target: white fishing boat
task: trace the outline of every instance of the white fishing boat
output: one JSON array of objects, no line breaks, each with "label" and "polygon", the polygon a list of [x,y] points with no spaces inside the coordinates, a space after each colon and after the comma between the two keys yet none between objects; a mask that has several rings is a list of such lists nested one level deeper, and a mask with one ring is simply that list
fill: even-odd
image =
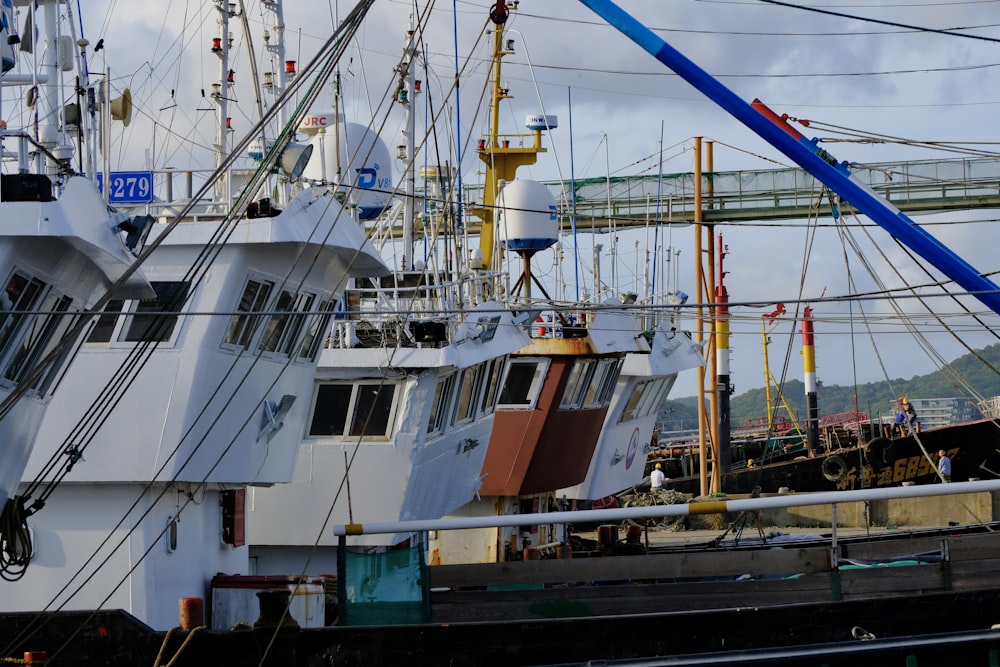
[{"label": "white fishing boat", "polygon": [[[72,373],[66,372],[21,485],[21,497],[41,508],[29,519],[34,552],[20,582],[4,590],[0,610],[123,608],[152,627],[169,628],[177,624],[178,597],[203,597],[215,573],[248,574],[252,570],[245,530],[246,487],[290,482],[303,428],[309,417],[317,361],[349,277],[384,275],[389,272],[344,198],[329,184],[301,181],[313,150],[295,140],[311,96],[340,54],[334,47],[318,54],[315,66],[270,83],[278,103],[243,140],[231,140],[225,106],[233,95],[226,39],[204,45],[220,62],[216,103],[218,167],[199,190],[182,199],[163,199],[171,191],[152,170],[150,200],[140,208],[149,215],[143,263],[156,298],[116,298],[108,301],[81,350]],[[213,9],[220,34],[227,34],[236,9],[218,2]],[[265,3],[271,28],[282,24],[280,3]],[[292,100],[301,103],[294,113],[277,114]],[[284,67],[281,49],[274,51],[275,67]],[[357,24],[347,22],[331,44]]]},{"label": "white fishing boat", "polygon": [[[396,271],[380,280],[356,279],[348,291],[345,312],[333,323],[328,344],[320,355],[313,400],[293,484],[253,489],[248,533],[260,573],[298,571],[308,550],[310,572],[328,572],[336,569],[335,537],[321,528],[332,522],[368,521],[383,518],[439,519],[475,498],[482,484],[481,472],[493,426],[494,411],[508,355],[529,343],[523,319],[483,289],[497,278],[473,264],[452,214],[455,184],[448,166],[421,168],[422,189],[415,189],[418,143],[424,155],[450,150],[415,141],[415,129],[424,98],[414,74],[423,45],[413,25],[407,33],[399,86],[393,98],[407,113],[398,156],[404,162],[396,206],[377,223],[375,237],[383,240],[383,252]],[[355,150],[376,165],[387,152],[381,140],[369,129]],[[372,541],[368,546],[391,546],[407,539],[409,535],[384,535]],[[350,147],[328,148],[324,154],[349,162],[352,158]]]},{"label": "white fishing boat", "polygon": [[[270,575],[297,570],[308,556],[310,574],[334,570],[336,540],[321,527],[336,522],[439,518],[454,513],[520,511],[520,504],[548,498],[563,485],[582,482],[600,436],[612,443],[617,432],[601,436],[610,405],[619,405],[613,419],[650,441],[657,398],[662,402],[677,372],[700,357],[686,335],[656,334],[656,360],[635,316],[621,304],[561,303],[531,296],[530,257],[559,237],[551,194],[535,181],[515,179],[517,167],[534,161],[542,146],[542,132],[556,126],[556,119],[543,115],[529,119],[529,135],[498,135],[497,123],[478,149],[487,184],[508,181],[501,190],[486,185],[483,200],[472,204],[480,223],[478,246],[472,247],[452,216],[456,172],[444,166],[419,169],[424,189],[415,189],[417,143],[434,156],[451,149],[416,141],[417,112],[426,102],[413,71],[421,69],[421,32],[411,24],[393,100],[405,107],[407,120],[397,155],[404,164],[395,214],[384,217],[377,238],[397,237],[383,247],[397,272],[379,281],[354,281],[343,318],[336,320],[317,370],[315,399],[293,484],[253,489],[248,531],[259,572]],[[535,486],[497,487],[515,466],[548,467],[546,456],[562,457],[570,445],[574,456],[550,467]],[[433,563],[497,557],[462,544],[429,543],[427,558]],[[621,415],[639,379],[617,386],[623,362],[631,375],[645,377],[657,390],[647,395],[643,414]],[[495,23],[492,119],[500,111],[500,59],[511,52],[501,22]],[[379,139],[370,134],[356,143],[359,154],[387,155]],[[397,545],[412,536],[383,534],[361,539],[368,547]],[[352,159],[346,147],[329,146],[322,152],[345,163]],[[537,422],[523,437],[509,434],[525,416]],[[524,267],[501,261],[501,248],[524,258]],[[682,340],[693,356],[676,353]],[[573,399],[555,398],[564,391],[575,394]],[[510,274],[516,271],[518,286],[512,289]],[[617,490],[632,483],[630,474]],[[629,472],[643,470],[641,460]],[[331,163],[329,173],[343,170]]]},{"label": "white fishing boat", "polygon": [[[93,309],[111,298],[144,298],[152,293],[141,272],[133,272],[137,238],[129,235],[135,223],[128,213],[107,205],[93,176],[99,157],[90,140],[103,123],[103,132],[111,132],[109,105],[82,107],[74,91],[94,94],[95,84],[86,76],[86,40],[79,41],[72,24],[57,26],[56,13],[64,9],[59,2],[40,3],[32,14],[31,34],[17,35],[13,0],[0,2],[0,54],[3,58],[0,100],[4,121],[0,129],[0,278],[5,286],[0,301],[4,313],[0,333],[0,495],[4,524],[17,523],[25,510],[21,499],[13,499],[42,421],[92,319]],[[0,573],[5,578],[18,578],[26,565],[24,536],[4,534]]]},{"label": "white fishing boat", "polygon": [[[652,439],[655,416],[679,371],[702,364],[700,352],[687,335],[656,331],[645,332],[631,299],[611,298],[597,277],[593,299],[555,300],[532,270],[532,260],[551,252],[561,253],[556,244],[563,236],[555,197],[542,183],[518,177],[518,169],[534,163],[543,151],[542,136],[558,126],[558,118],[544,113],[527,116],[524,134],[500,134],[501,103],[513,97],[501,71],[503,59],[515,53],[505,23],[516,4],[497,3],[491,10],[493,49],[490,78],[489,131],[478,142],[478,156],[483,165],[482,198],[472,209],[480,221],[480,248],[483,256],[517,280],[494,288],[506,294],[511,308],[534,315],[530,343],[513,354],[500,391],[477,497],[451,514],[453,518],[552,511],[572,499],[602,497],[641,480],[647,445]],[[554,547],[566,542],[553,525],[538,525],[438,533],[429,539],[433,563],[493,562],[531,557],[530,550],[538,545]],[[632,456],[615,457],[615,450],[626,452],[635,439]],[[635,398],[645,398],[641,410],[636,410]],[[607,475],[608,464],[616,470]]]}]

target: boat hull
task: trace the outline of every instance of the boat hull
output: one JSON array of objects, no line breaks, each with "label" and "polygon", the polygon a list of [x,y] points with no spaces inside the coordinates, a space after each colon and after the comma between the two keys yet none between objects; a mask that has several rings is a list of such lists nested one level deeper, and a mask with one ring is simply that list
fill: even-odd
[{"label": "boat hull", "polygon": [[[336,664],[340,667],[377,667],[407,663],[472,665],[551,664],[566,665],[594,660],[625,660],[657,655],[673,664],[776,664],[775,655],[751,660],[762,651],[815,651],[807,664],[801,655],[795,664],[859,665],[916,663],[939,664],[985,664],[985,655],[1000,648],[1000,634],[982,631],[983,619],[991,618],[1000,600],[1000,589],[877,599],[766,607],[747,606],[716,610],[477,623],[394,625],[311,629],[285,628],[276,637],[274,627],[229,631],[174,632],[170,638],[145,626],[123,612],[106,611],[0,615],[0,633],[7,637],[20,637],[26,628],[35,627],[29,639],[16,642],[11,652],[44,651],[50,656],[69,647],[78,667],[112,664],[152,664],[158,654],[174,655],[184,647],[185,664],[195,667],[225,664],[234,666],[266,664]],[[862,642],[850,635],[854,627],[878,639]],[[267,661],[261,662],[268,645]]]},{"label": "boat hull", "polygon": [[[952,461],[952,482],[1000,478],[1000,423],[993,420],[980,420],[926,430],[916,435],[893,439],[876,438],[865,444],[810,458],[806,457],[731,471],[723,475],[722,490],[730,494],[751,494],[757,486],[763,493],[775,493],[784,488],[797,492],[829,491],[892,487],[907,483],[924,484],[937,482],[936,467],[939,450],[945,450]],[[696,475],[670,480],[669,487],[678,491],[697,495],[701,489]]]}]

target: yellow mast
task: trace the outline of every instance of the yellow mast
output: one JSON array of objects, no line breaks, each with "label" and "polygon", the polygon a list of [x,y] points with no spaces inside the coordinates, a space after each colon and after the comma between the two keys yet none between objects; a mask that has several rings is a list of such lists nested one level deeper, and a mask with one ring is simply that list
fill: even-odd
[{"label": "yellow mast", "polygon": [[[718,370],[717,362],[718,324],[718,310],[714,306],[710,311],[710,317],[708,331],[708,344],[706,352],[709,364],[708,370],[710,381],[708,394],[710,419],[709,430],[711,446],[712,473],[711,478],[711,493],[718,493],[722,491],[721,481],[724,471],[722,466],[719,431],[720,419],[717,388]],[[708,281],[705,292],[708,301],[714,305],[716,297],[716,288],[714,224],[705,225],[707,248],[705,249]],[[714,171],[713,150],[713,142],[704,141],[705,170],[710,174]],[[706,189],[710,199],[714,193],[713,181],[708,179]],[[702,177],[699,177],[699,188],[703,187],[700,183]]]},{"label": "yellow mast", "polygon": [[[767,417],[767,429],[769,434],[773,432],[775,427],[772,411],[772,385],[778,391],[778,383],[769,366],[768,348],[770,343],[770,334],[778,325],[773,323],[774,319],[779,315],[780,309],[762,318],[762,333],[763,355]],[[779,394],[783,405],[795,429],[801,431],[801,427],[782,390]],[[767,327],[767,318],[772,318],[772,327],[769,331]]]},{"label": "yellow mast", "polygon": [[[701,179],[702,171],[702,137],[694,137],[694,207],[693,211],[695,230],[695,282],[697,309],[696,313],[697,321],[695,335],[695,343],[702,343],[705,339],[705,330],[704,311],[702,306],[705,302],[702,237],[703,233],[701,208],[702,204]],[[706,372],[705,365],[697,368],[697,403],[699,427],[699,462],[700,496],[708,495],[710,491],[708,473],[709,450],[707,441],[711,434],[708,422],[709,416],[705,404],[706,388],[705,390]]]},{"label": "yellow mast", "polygon": [[762,338],[763,360],[765,380],[765,386],[767,429],[769,434],[774,427],[771,407],[772,403],[771,389],[773,376],[771,374],[769,367],[769,359],[768,352],[769,340],[765,317],[762,321]]},{"label": "yellow mast", "polygon": [[[471,212],[481,220],[480,247],[483,257],[483,269],[491,268],[494,251],[494,237],[495,205],[501,181],[505,182],[514,180],[518,167],[535,164],[538,153],[547,151],[541,144],[541,129],[536,129],[530,134],[499,134],[499,106],[501,101],[512,98],[508,89],[502,87],[501,70],[502,58],[515,53],[511,41],[504,42],[504,27],[510,8],[501,0],[491,10],[490,17],[495,26],[494,33],[490,132],[488,136],[480,140],[478,147],[478,156],[485,165],[485,179],[482,205],[471,205]],[[525,145],[529,139],[531,145]]]}]

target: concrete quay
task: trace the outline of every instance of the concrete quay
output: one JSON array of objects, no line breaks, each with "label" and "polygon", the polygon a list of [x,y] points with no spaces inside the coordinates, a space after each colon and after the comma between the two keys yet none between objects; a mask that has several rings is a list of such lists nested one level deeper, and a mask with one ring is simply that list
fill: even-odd
[{"label": "concrete quay", "polygon": [[[835,524],[837,538],[871,537],[959,525],[963,526],[989,524],[1000,521],[1000,492],[985,491],[955,495],[879,500],[770,509],[753,512],[730,512],[723,514],[693,514],[678,520],[660,522],[644,531],[643,541],[648,539],[650,546],[695,546],[709,543],[725,534],[725,541],[730,543],[738,536],[744,541],[758,539],[760,530],[770,541],[775,535],[831,537]],[[749,495],[726,495],[692,498],[688,503],[746,499]],[[586,539],[598,539],[598,530],[573,532]],[[779,494],[762,494],[762,497],[773,497]],[[623,530],[618,536],[624,538]]]},{"label": "concrete quay", "polygon": [[[875,527],[916,528],[990,523],[1000,519],[1000,491],[983,491],[974,493],[908,498],[900,498],[818,505],[762,510],[757,512],[763,525],[777,527],[828,528],[835,524],[839,527],[871,528]],[[729,515],[701,515],[690,517],[689,528],[723,528],[736,518]],[[715,496],[690,499],[690,503],[716,500]],[[734,500],[750,496],[727,496]],[[779,494],[762,494],[761,497],[772,497]],[[708,525],[700,525],[703,520]]]}]

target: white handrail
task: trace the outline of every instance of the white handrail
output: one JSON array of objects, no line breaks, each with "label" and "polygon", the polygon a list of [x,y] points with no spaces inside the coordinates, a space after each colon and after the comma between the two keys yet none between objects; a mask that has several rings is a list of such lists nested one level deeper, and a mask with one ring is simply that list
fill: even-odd
[{"label": "white handrail", "polygon": [[1000,480],[980,481],[857,490],[780,495],[763,498],[753,498],[600,510],[591,510],[425,520],[340,525],[334,526],[334,536],[352,535],[414,533],[433,530],[466,529],[497,527],[509,527],[539,524],[610,523],[627,519],[648,519],[676,516],[762,510],[769,509],[878,500],[964,494],[978,492],[1000,491]]}]

